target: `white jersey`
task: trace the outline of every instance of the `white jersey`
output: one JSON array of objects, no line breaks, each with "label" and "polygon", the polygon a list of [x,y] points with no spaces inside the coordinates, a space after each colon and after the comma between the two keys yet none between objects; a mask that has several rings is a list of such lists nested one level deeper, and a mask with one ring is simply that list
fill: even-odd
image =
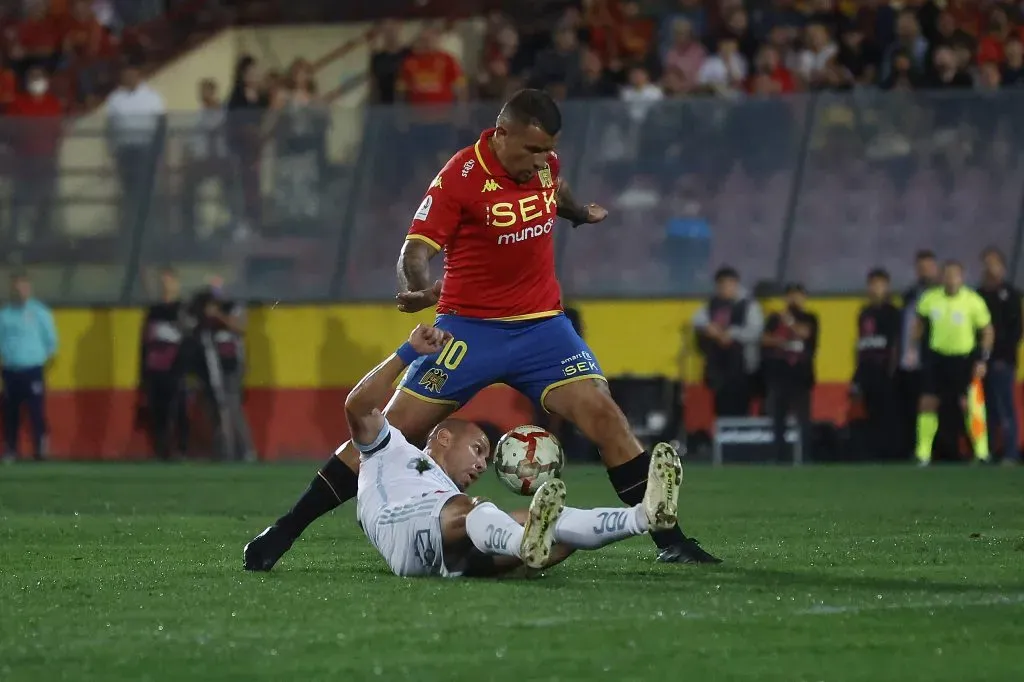
[{"label": "white jersey", "polygon": [[358,481],[357,516],[361,528],[395,573],[401,576],[416,576],[431,575],[454,576],[459,574],[457,567],[446,566],[443,554],[440,521],[440,511],[448,500],[462,493],[446,473],[425,453],[408,442],[400,431],[386,421],[374,442],[368,445],[354,443],[361,453]]}]

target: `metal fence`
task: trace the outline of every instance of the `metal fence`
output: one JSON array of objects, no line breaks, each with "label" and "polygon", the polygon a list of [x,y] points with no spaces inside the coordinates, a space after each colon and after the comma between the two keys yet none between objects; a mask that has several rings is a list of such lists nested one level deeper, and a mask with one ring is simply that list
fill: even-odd
[{"label": "metal fence", "polygon": [[[725,262],[738,268],[747,282],[800,280],[820,294],[859,291],[870,266],[889,267],[898,285],[908,280],[913,252],[922,247],[972,263],[983,246],[996,245],[1008,254],[1018,281],[1024,201],[1024,93],[1005,91],[991,94],[852,93],[773,99],[685,99],[643,104],[603,101],[566,103],[560,149],[564,172],[580,198],[605,204],[612,212],[606,224],[572,229],[563,225],[557,235],[560,277],[568,297],[668,297],[707,292],[713,270]],[[56,123],[44,120],[0,119],[0,268],[28,270],[40,294],[55,303],[131,304],[149,297],[150,274],[162,265],[175,265],[188,286],[214,273],[223,277],[236,295],[254,300],[385,300],[395,293],[394,264],[411,216],[435,173],[454,150],[471,143],[496,115],[498,103],[481,101],[457,110],[430,113],[400,108],[290,107],[267,115],[214,112],[169,115],[127,140],[110,131],[101,115]]]}]

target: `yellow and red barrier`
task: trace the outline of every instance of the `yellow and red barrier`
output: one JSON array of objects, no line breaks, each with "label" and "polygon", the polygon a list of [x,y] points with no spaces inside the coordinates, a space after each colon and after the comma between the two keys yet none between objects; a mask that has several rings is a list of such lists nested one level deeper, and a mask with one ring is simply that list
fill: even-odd
[{"label": "yellow and red barrier", "polygon": [[[247,409],[259,450],[266,459],[325,455],[348,436],[343,415],[343,398],[362,375],[401,343],[416,322],[430,322],[431,314],[411,316],[398,313],[390,303],[265,307],[250,311],[247,341]],[[149,446],[134,425],[141,309],[68,309],[54,311],[60,338],[60,353],[47,374],[51,449],[56,457],[121,458],[146,455]],[[682,375],[688,385],[686,418],[688,429],[706,428],[712,420],[711,402],[700,384],[701,360],[691,353],[679,354],[682,343],[689,343],[688,323],[700,302],[660,300],[656,301],[591,301],[578,304],[586,329],[586,336],[607,375]],[[817,361],[818,386],[814,402],[814,417],[842,423],[847,415],[846,387],[853,371],[856,314],[861,301],[852,298],[812,300],[810,306],[820,317],[821,336]],[[507,387],[493,387],[464,408],[470,418],[485,418],[504,428],[534,420],[529,402]]]}]

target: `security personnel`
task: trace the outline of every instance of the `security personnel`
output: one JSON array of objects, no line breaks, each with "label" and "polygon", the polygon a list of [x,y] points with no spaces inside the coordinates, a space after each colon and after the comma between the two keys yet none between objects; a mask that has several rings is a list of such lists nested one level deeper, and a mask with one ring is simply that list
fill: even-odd
[{"label": "security personnel", "polygon": [[[939,424],[938,411],[940,400],[958,400],[963,406],[966,415],[966,395],[974,378],[983,378],[993,349],[994,333],[988,308],[981,296],[963,284],[964,276],[962,265],[956,261],[948,261],[943,265],[942,287],[934,288],[922,296],[917,305],[917,317],[913,330],[914,342],[922,340],[927,332],[927,352],[922,365],[922,394],[919,403],[916,456],[920,465],[926,466],[931,463],[932,448]],[[982,461],[989,458],[986,435],[982,443],[975,442],[975,457]],[[981,332],[980,345],[977,339]]]},{"label": "security personnel", "polygon": [[886,270],[878,268],[870,271],[867,278],[868,303],[861,308],[858,317],[857,363],[851,386],[852,397],[861,401],[867,417],[867,441],[871,454],[888,459],[897,457],[900,452],[898,434],[899,418],[896,400],[895,374],[900,332],[901,313],[891,300],[890,277]]},{"label": "security personnel", "polygon": [[762,340],[767,412],[773,423],[773,433],[777,462],[787,460],[787,447],[785,439],[787,417],[792,413],[799,426],[804,457],[810,460],[812,394],[815,381],[814,362],[818,345],[819,325],[817,316],[806,309],[806,290],[802,284],[793,283],[786,286],[786,308],[769,316],[766,322]]},{"label": "security personnel", "polygon": [[984,386],[986,407],[990,432],[990,442],[994,442],[995,428],[1001,432],[1001,451],[1002,461],[1007,464],[1019,463],[1019,430],[1016,406],[1016,376],[1018,351],[1024,332],[1024,320],[1022,316],[1022,294],[1006,277],[1006,261],[999,249],[989,248],[982,253],[984,274],[978,292],[985,301],[991,314],[994,337],[992,356],[986,373]]}]

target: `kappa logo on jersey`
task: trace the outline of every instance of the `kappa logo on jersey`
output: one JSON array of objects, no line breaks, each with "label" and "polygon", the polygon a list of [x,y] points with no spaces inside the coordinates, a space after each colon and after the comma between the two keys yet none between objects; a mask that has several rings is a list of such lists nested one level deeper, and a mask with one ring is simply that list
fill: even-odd
[{"label": "kappa logo on jersey", "polygon": [[432,196],[427,195],[423,200],[416,212],[414,216],[414,220],[425,221],[427,218],[432,205]]},{"label": "kappa logo on jersey", "polygon": [[430,188],[435,188],[442,189],[442,178],[440,173],[435,178],[431,184]]},{"label": "kappa logo on jersey", "polygon": [[487,179],[485,182],[481,191],[482,193],[495,191],[499,191],[501,188],[497,181],[493,179]]},{"label": "kappa logo on jersey", "polygon": [[465,163],[462,169],[461,173],[462,177],[466,178],[474,167],[475,165],[475,161],[471,159]]},{"label": "kappa logo on jersey", "polygon": [[435,393],[440,393],[448,378],[448,374],[444,372],[439,368],[431,368],[418,380],[418,385],[423,386],[427,391]]},{"label": "kappa logo on jersey", "polygon": [[540,181],[543,188],[548,188],[553,187],[554,183],[550,167],[546,166],[538,172],[538,177]]}]

